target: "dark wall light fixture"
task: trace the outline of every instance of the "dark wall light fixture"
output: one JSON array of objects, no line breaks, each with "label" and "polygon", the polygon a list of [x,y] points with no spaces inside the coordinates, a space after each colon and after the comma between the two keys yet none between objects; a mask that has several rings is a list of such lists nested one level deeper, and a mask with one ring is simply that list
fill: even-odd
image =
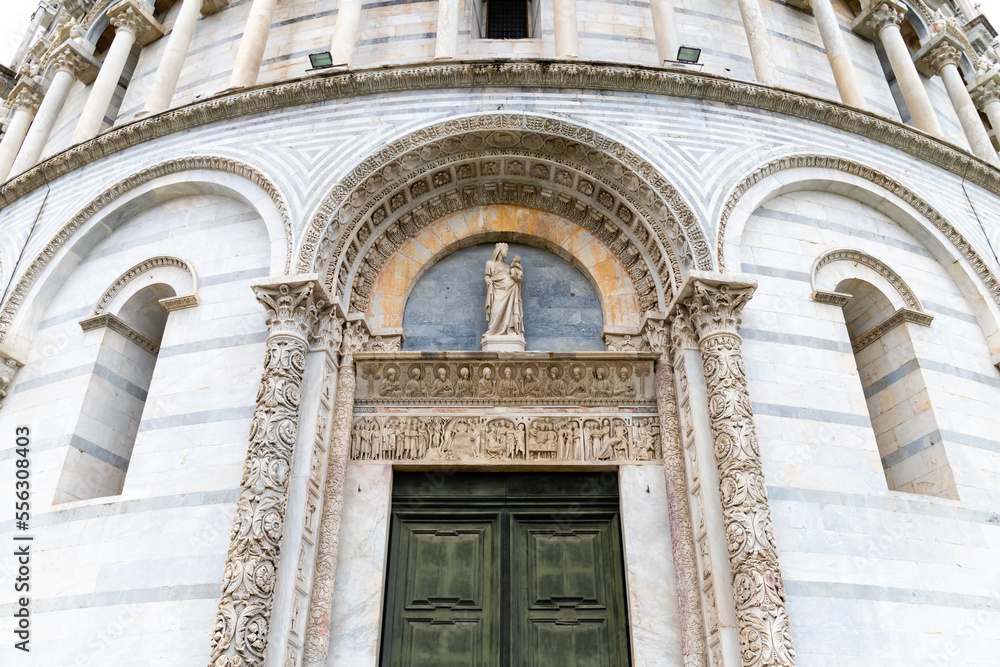
[{"label": "dark wall light fixture", "polygon": [[306,72],[310,72],[318,70],[339,67],[347,67],[347,63],[335,64],[333,63],[331,53],[329,52],[320,52],[318,53],[309,54],[309,57],[311,68],[306,70]]},{"label": "dark wall light fixture", "polygon": [[676,60],[663,60],[663,66],[672,65],[692,66],[700,68],[704,66],[704,63],[699,62],[702,50],[700,48],[685,46],[681,46],[678,50]]}]

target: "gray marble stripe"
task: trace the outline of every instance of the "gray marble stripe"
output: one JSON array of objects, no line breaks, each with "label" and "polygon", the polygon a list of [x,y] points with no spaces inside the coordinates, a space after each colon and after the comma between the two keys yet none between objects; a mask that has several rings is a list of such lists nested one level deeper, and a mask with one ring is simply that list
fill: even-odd
[{"label": "gray marble stripe", "polygon": [[138,386],[99,363],[94,363],[93,374],[141,401],[146,401],[148,396],[148,390]]},{"label": "gray marble stripe", "polygon": [[985,524],[995,526],[1000,520],[1000,514],[952,505],[941,504],[917,494],[886,493],[882,495],[870,494],[855,494],[823,490],[775,486],[768,485],[767,490],[771,502],[796,502],[811,503],[823,506],[837,506],[855,508],[862,514],[866,510],[878,510],[894,512],[910,513],[962,522]]},{"label": "gray marble stripe", "polygon": [[31,390],[68,379],[78,377],[92,372],[95,364],[89,364],[68,368],[57,372],[44,375],[25,381],[17,383],[11,393],[12,395]]},{"label": "gray marble stripe", "polygon": [[248,269],[219,274],[208,276],[199,277],[199,287],[210,286],[257,278],[266,277],[269,275],[269,267],[257,267],[259,268]]},{"label": "gray marble stripe", "polygon": [[255,406],[193,412],[143,420],[139,428],[139,432],[143,432],[176,427],[224,421],[248,419],[253,416]]},{"label": "gray marble stripe", "polygon": [[129,460],[75,434],[73,434],[69,442],[70,446],[79,450],[127,473],[129,464]]},{"label": "gray marble stripe", "polygon": [[778,332],[745,328],[741,328],[739,334],[744,339],[798,346],[853,354],[852,346],[846,342],[823,338]]},{"label": "gray marble stripe", "polygon": [[759,415],[832,423],[871,428],[871,421],[869,415],[859,415],[833,411],[765,403],[753,403],[752,406],[755,413]]},{"label": "gray marble stripe", "polygon": [[997,441],[952,431],[945,430],[941,432],[943,439],[949,441],[964,445],[978,448],[1000,454],[1000,441]]},{"label": "gray marble stripe", "polygon": [[766,276],[788,279],[807,282],[811,282],[811,277],[809,273],[795,271],[773,267],[742,263],[741,268],[744,273],[749,273]]},{"label": "gray marble stripe", "polygon": [[1000,598],[984,595],[976,595],[872,585],[813,581],[785,580],[785,588],[790,597],[800,596],[804,597],[835,598],[857,601],[864,600],[904,604],[1000,611]]},{"label": "gray marble stripe", "polygon": [[[157,587],[156,588],[101,592],[97,593],[50,598],[32,598],[32,611],[36,614],[40,614],[91,608],[161,602],[219,598],[219,583]],[[0,605],[0,614],[7,615],[13,613],[14,607],[13,603]]]},{"label": "gray marble stripe", "polygon": [[920,367],[929,371],[943,373],[996,388],[1000,388],[1000,378],[996,374],[988,375],[931,360],[919,359]]},{"label": "gray marble stripe", "polygon": [[762,217],[787,222],[791,222],[833,231],[874,241],[881,244],[899,248],[929,258],[934,258],[926,248],[864,230],[821,219],[761,207],[753,213]]},{"label": "gray marble stripe", "polygon": [[940,444],[942,440],[942,434],[940,430],[936,430],[892,452],[881,458],[883,467],[887,469],[937,444]]},{"label": "gray marble stripe", "polygon": [[267,330],[248,334],[230,336],[204,340],[161,348],[159,355],[160,358],[170,357],[210,350],[223,349],[246,345],[262,343],[267,339]]},{"label": "gray marble stripe", "polygon": [[633,43],[648,44],[652,45],[655,44],[655,40],[647,38],[617,35],[606,33],[580,32],[578,36],[582,39],[589,39],[615,41]]},{"label": "gray marble stripe", "polygon": [[428,33],[420,33],[381,37],[363,40],[358,40],[357,45],[359,48],[363,46],[385,44],[425,39],[434,39],[436,36],[436,32],[430,32]]},{"label": "gray marble stripe", "polygon": [[920,368],[920,363],[916,358],[911,360],[869,385],[863,388],[866,399],[871,397],[912,373]]},{"label": "gray marble stripe", "polygon": [[38,331],[69,321],[79,319],[91,313],[93,309],[91,306],[84,306],[47,319],[40,322],[37,328]]},{"label": "gray marble stripe", "polygon": [[[41,513],[32,516],[32,528],[38,528],[112,516],[189,507],[199,507],[231,503],[236,503],[242,490],[237,488],[164,496],[160,496],[122,501],[116,497],[109,498],[103,503]],[[14,520],[0,521],[0,534],[7,533],[13,530]]]},{"label": "gray marble stripe", "polygon": [[922,302],[925,309],[950,317],[964,321],[973,324],[978,325],[978,321],[975,315],[967,313],[939,304],[923,300]]}]

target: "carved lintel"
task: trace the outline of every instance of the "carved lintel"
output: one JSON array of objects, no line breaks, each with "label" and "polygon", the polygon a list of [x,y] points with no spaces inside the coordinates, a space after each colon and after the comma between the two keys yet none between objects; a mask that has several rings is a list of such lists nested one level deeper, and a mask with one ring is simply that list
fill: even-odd
[{"label": "carved lintel", "polygon": [[159,351],[159,346],[149,338],[134,329],[115,315],[110,313],[106,313],[83,319],[79,323],[84,332],[106,327],[118,333],[127,339],[153,355],[157,355]]},{"label": "carved lintel", "polygon": [[165,298],[159,300],[160,305],[169,312],[195,307],[200,303],[197,294],[188,294],[179,296]]},{"label": "carved lintel", "polygon": [[930,326],[933,316],[928,313],[907,308],[901,308],[883,322],[865,331],[852,341],[852,348],[856,353],[880,339],[889,332],[905,322],[909,322],[922,326]]},{"label": "carved lintel", "polygon": [[853,297],[851,294],[832,291],[815,290],[812,296],[814,302],[827,304],[842,307],[846,305]]}]

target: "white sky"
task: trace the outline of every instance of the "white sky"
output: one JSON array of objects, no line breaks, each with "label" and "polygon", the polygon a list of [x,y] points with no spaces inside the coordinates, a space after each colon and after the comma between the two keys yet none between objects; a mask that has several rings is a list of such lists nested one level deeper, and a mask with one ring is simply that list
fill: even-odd
[{"label": "white sky", "polygon": [[[19,45],[32,13],[38,4],[38,0],[0,0],[4,8],[0,14],[0,63],[9,66],[12,58]],[[990,19],[996,28],[1000,31],[1000,0],[980,0],[983,11]]]}]

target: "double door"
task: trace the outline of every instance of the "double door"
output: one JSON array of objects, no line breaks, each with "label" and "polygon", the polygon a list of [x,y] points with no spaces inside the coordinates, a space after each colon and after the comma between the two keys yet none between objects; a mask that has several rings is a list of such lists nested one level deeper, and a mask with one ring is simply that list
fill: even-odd
[{"label": "double door", "polygon": [[394,483],[390,552],[382,645],[381,667],[625,667],[630,664],[616,477],[612,474],[451,474],[435,472],[397,474]]}]

